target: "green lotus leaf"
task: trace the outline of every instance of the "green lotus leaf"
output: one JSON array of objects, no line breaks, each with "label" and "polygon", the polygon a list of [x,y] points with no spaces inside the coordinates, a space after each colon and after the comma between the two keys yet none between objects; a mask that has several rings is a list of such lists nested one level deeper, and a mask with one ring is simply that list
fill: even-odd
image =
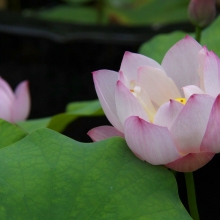
[{"label": "green lotus leaf", "polygon": [[170,220],[183,219],[191,219],[187,212],[179,200],[175,178],[167,169],[159,166],[154,166],[140,160],[134,156],[127,146],[124,140],[117,137],[94,143],[80,143],[49,129],[39,129],[14,144],[0,150],[0,220],[7,220],[11,219],[22,220],[26,219],[45,220],[51,219],[56,220],[65,219],[70,220],[85,219],[110,219],[114,220],[133,219],[137,220],[146,219],[166,219]]}]

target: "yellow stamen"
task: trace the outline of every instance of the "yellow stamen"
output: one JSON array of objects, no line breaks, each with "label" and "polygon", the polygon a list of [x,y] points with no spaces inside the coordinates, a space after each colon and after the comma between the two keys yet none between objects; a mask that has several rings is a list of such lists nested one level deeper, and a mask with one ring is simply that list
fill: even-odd
[{"label": "yellow stamen", "polygon": [[175,100],[179,102],[184,105],[185,105],[187,101],[186,98],[176,98]]}]

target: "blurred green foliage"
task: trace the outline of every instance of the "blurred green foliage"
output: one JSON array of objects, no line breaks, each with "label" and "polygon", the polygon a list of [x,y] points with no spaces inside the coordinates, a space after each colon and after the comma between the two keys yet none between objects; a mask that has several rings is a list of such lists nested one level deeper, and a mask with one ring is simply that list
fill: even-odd
[{"label": "blurred green foliage", "polygon": [[54,130],[59,132],[63,132],[63,131],[69,124],[75,120],[80,117],[90,117],[101,116],[105,115],[101,107],[99,100],[94,100],[90,101],[85,101],[69,103],[66,108],[66,112],[55,115],[51,117],[46,118],[29,120],[23,121],[17,123],[20,127],[29,133],[34,131],[40,128],[44,128],[46,127]]},{"label": "blurred green foliage", "polygon": [[154,26],[187,21],[187,7],[190,0],[168,0],[164,1],[158,0],[99,0],[95,1],[87,0],[65,0],[63,4],[57,5],[53,7],[47,8],[43,8],[39,10],[25,10],[23,15],[39,18],[44,20],[57,21],[62,21],[75,23],[94,24],[109,24],[132,25],[154,25]]},{"label": "blurred green foliage", "polygon": [[[143,54],[149,57],[150,57],[160,63],[161,63],[164,56],[169,49],[178,41],[185,37],[187,33],[178,31],[175,32],[167,34],[161,34],[156,36],[149,41],[142,44],[140,48],[139,49],[139,53]],[[205,45],[207,46],[209,50],[213,50],[219,57],[220,55],[220,46],[219,41],[220,31],[219,26],[220,28],[220,16],[215,19],[215,20],[210,26],[203,30],[201,38],[201,45]],[[188,34],[193,37],[194,37],[194,34]]]},{"label": "blurred green foliage", "polygon": [[165,54],[174,44],[180,40],[185,37],[186,33],[180,31],[176,31],[168,34],[161,34],[156,36],[149,41],[142,44],[140,48],[139,49],[139,53],[151,58],[155,60],[159,63],[161,63]]}]

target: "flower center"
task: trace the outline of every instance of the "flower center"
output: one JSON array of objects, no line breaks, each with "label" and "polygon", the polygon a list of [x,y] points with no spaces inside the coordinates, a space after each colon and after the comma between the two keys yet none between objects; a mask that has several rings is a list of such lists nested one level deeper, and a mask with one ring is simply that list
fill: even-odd
[{"label": "flower center", "polygon": [[134,86],[134,88],[130,90],[135,97],[137,98],[141,91],[141,87],[139,86]]},{"label": "flower center", "polygon": [[184,105],[185,105],[187,101],[186,98],[176,98],[175,100],[179,102]]},{"label": "flower center", "polygon": [[145,97],[145,91],[136,81],[132,80],[131,82],[130,80],[130,91],[135,97],[141,105],[146,112],[151,123],[152,122],[153,122],[154,117],[156,113],[156,112],[149,98],[148,99],[146,95]]}]

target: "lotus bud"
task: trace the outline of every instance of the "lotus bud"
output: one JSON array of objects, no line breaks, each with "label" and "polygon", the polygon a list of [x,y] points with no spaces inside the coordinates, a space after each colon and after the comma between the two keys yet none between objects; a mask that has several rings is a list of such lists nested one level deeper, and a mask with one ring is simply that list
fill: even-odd
[{"label": "lotus bud", "polygon": [[202,28],[208,25],[214,20],[216,13],[216,11],[215,0],[191,0],[188,7],[188,15],[190,20],[193,24]]},{"label": "lotus bud", "polygon": [[15,92],[13,92],[10,86],[4,79],[0,77],[0,118],[1,118],[12,123],[19,121],[25,120],[28,116],[30,111],[30,98],[29,85],[28,81],[24,81],[22,82],[16,87]]}]

